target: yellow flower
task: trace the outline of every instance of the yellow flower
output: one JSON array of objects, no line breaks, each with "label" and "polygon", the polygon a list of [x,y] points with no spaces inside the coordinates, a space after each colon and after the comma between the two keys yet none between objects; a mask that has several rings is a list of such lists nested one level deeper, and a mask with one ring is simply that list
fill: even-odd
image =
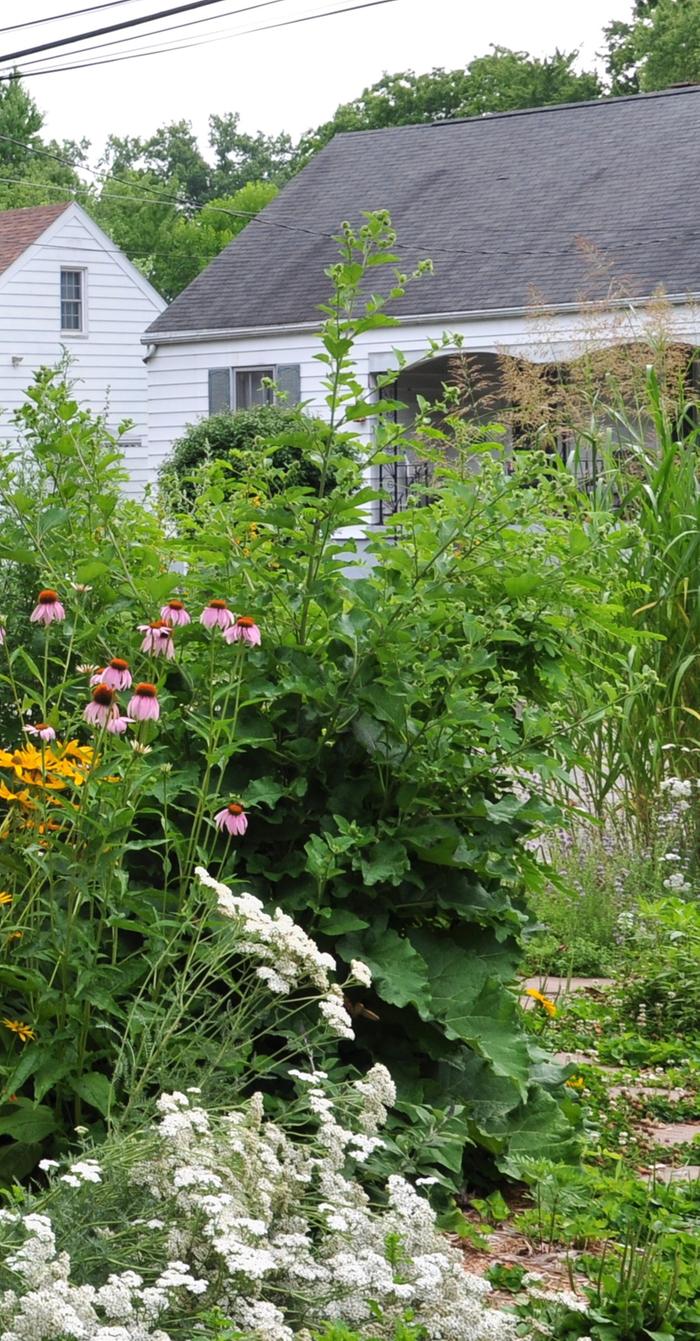
[{"label": "yellow flower", "polygon": [[585,1086],[585,1082],[583,1078],[579,1076],[572,1076],[565,1081],[565,1086],[578,1090],[582,1090]]},{"label": "yellow flower", "polygon": [[23,938],[23,932],[19,931],[15,931],[10,933],[7,937],[7,942],[8,944],[13,941],[20,940]]},{"label": "yellow flower", "polygon": [[9,892],[5,891],[0,891],[0,906],[5,905],[11,904],[13,900],[13,896]]},{"label": "yellow flower", "polygon": [[538,990],[533,988],[527,988],[524,994],[541,1004],[549,1017],[554,1017],[557,1013],[557,1009],[556,1004]]},{"label": "yellow flower", "polygon": [[7,1029],[17,1034],[23,1043],[35,1039],[36,1035],[33,1029],[26,1024],[20,1021],[7,1018],[3,1018],[0,1022]]}]

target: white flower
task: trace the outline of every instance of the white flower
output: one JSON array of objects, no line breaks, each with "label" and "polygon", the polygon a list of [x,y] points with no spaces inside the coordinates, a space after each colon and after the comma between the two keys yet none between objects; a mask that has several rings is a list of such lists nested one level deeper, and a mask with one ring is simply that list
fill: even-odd
[{"label": "white flower", "polygon": [[350,965],[350,977],[359,984],[368,988],[372,986],[372,976],[371,971],[367,965],[362,961],[353,959]]}]

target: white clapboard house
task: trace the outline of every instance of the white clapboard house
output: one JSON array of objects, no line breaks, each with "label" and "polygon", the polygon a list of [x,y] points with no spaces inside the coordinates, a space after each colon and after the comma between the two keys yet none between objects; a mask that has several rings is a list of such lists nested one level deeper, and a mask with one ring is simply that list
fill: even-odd
[{"label": "white clapboard house", "polygon": [[[158,464],[186,424],[224,407],[246,407],[270,396],[264,379],[274,377],[290,397],[323,414],[322,366],[317,360],[320,304],[328,299],[330,285],[323,270],[338,257],[334,240],[344,219],[359,225],[364,211],[388,209],[398,234],[398,248],[405,271],[423,257],[432,258],[435,273],[413,284],[391,310],[400,322],[395,329],[364,332],[354,352],[358,377],[371,393],[376,376],[396,366],[392,350],[399,348],[410,364],[397,380],[398,397],[409,404],[439,389],[446,374],[447,356],[425,358],[430,341],[454,332],[488,377],[496,377],[498,351],[558,363],[576,356],[583,314],[594,308],[593,338],[610,342],[643,330],[650,298],[660,287],[666,292],[674,339],[691,347],[700,345],[700,86],[457,120],[337,135],[242,233],[156,318],[147,332],[151,461]],[[547,325],[547,349],[542,351],[542,327],[532,319],[533,294]],[[611,299],[611,277],[624,282],[625,299]]]},{"label": "white clapboard house", "polygon": [[123,443],[133,492],[139,493],[152,474],[148,436],[147,376],[141,335],[166,304],[146,279],[78,204],[71,202],[0,212],[0,442],[15,437],[10,414],[23,403],[25,391],[38,367],[57,364],[64,350],[70,355],[78,400],[84,407],[100,413],[106,411],[110,429],[127,418],[134,422]]}]

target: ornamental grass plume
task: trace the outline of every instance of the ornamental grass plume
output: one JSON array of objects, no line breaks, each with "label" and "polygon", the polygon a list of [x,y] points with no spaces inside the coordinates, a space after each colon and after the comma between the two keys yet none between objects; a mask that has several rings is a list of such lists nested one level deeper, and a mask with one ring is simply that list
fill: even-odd
[{"label": "ornamental grass plume", "polygon": [[30,622],[49,624],[55,621],[59,622],[65,620],[65,609],[59,599],[58,594],[54,589],[44,589],[39,592],[37,603],[30,616]]},{"label": "ornamental grass plume", "polygon": [[234,617],[228,607],[227,600],[220,598],[212,598],[200,615],[200,623],[208,629],[212,630],[218,628],[225,632],[233,623]]},{"label": "ornamental grass plume", "polygon": [[96,684],[93,688],[91,701],[86,707],[83,714],[84,718],[90,725],[105,728],[120,715],[115,690],[103,681]]},{"label": "ornamental grass plume", "polygon": [[56,731],[50,724],[42,722],[34,724],[29,723],[24,725],[24,730],[30,735],[38,738],[45,742],[53,742],[56,738]]},{"label": "ornamental grass plume", "polygon": [[160,613],[161,619],[172,626],[185,626],[191,622],[191,617],[187,611],[182,601],[177,598],[172,598],[162,606]]},{"label": "ornamental grass plume", "polygon": [[171,626],[166,621],[160,619],[147,624],[138,626],[139,631],[145,634],[141,647],[143,653],[155,656],[164,656],[168,659],[172,659],[175,655],[175,650]]},{"label": "ornamental grass plume", "polygon": [[129,669],[129,662],[117,657],[111,659],[102,672],[102,681],[119,692],[128,689],[132,686],[132,676]]},{"label": "ornamental grass plume", "polygon": [[214,816],[215,821],[219,828],[230,836],[243,836],[248,828],[248,820],[243,806],[236,802],[231,802]]},{"label": "ornamental grass plume", "polygon": [[160,707],[158,699],[156,686],[148,682],[141,682],[136,685],[133,695],[128,704],[127,711],[128,717],[136,721],[158,720],[160,716]]},{"label": "ornamental grass plume", "polygon": [[258,646],[261,642],[261,633],[259,627],[250,616],[238,616],[232,626],[225,630],[224,637],[229,644],[240,642],[246,643],[252,646]]}]

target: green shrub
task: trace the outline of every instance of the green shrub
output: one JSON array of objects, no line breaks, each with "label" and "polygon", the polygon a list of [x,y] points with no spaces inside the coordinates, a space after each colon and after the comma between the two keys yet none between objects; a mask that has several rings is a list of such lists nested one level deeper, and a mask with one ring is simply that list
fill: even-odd
[{"label": "green shrub", "polygon": [[263,405],[245,410],[219,412],[188,426],[181,438],[176,441],[160,472],[161,487],[167,490],[174,479],[190,498],[195,491],[195,481],[200,468],[214,461],[226,461],[228,478],[241,480],[252,470],[259,476],[261,455],[267,459],[266,491],[275,493],[285,488],[302,487],[318,493],[321,478],[318,465],[309,449],[309,439],[312,428],[317,439],[326,435],[322,421],[314,421],[297,409]]},{"label": "green shrub", "polygon": [[[0,1110],[0,1135],[23,1143],[23,1160],[36,1160],[40,1137],[17,1117],[38,1103],[48,1142],[78,1122],[99,1130],[106,1114],[155,1093],[177,1052],[179,1071],[217,1098],[248,1060],[226,1032],[237,981],[192,890],[198,864],[292,914],[342,965],[362,959],[372,970],[374,984],[348,992],[355,1037],[344,1044],[347,1064],[375,1057],[395,1070],[407,1119],[428,1129],[452,1109],[464,1113],[461,1131],[443,1129],[428,1147],[441,1177],[459,1182],[464,1145],[479,1145],[508,1169],[543,1142],[561,1159],[572,1153],[571,1103],[522,1024],[515,987],[525,891],[543,880],[527,840],[561,819],[547,792],[570,758],[569,688],[584,667],[593,630],[616,628],[599,571],[605,544],[616,553],[625,543],[624,527],[590,533],[570,519],[567,498],[574,486],[542,456],[519,455],[511,476],[492,458],[498,443],[480,443],[478,461],[443,459],[444,434],[420,419],[419,440],[435,442],[435,480],[428,505],[411,507],[370,542],[373,568],[345,535],[363,523],[373,493],[362,485],[362,465],[411,449],[391,402],[366,402],[350,356],[357,334],[387,324],[378,298],[359,300],[363,272],[394,246],[385,218],[372,216],[357,237],[346,233],[322,344],[330,429],[308,431],[321,476],[317,495],[289,487],[267,497],[253,470],[223,500],[217,487],[202,491],[196,528],[160,530],[155,517],[119,497],[116,445],[76,405],[62,380],[42,379],[24,417],[39,474],[53,482],[47,504],[17,488],[11,462],[1,463],[0,496],[7,516],[1,556],[32,568],[39,587],[56,587],[65,601],[66,620],[43,627],[28,620],[7,629],[1,683],[6,694],[56,730],[62,746],[2,762],[1,888],[13,898],[0,912],[11,963],[0,977],[3,1015],[37,1034],[25,1044],[16,1029],[0,1030],[5,1104]],[[117,655],[158,690],[161,718],[94,735],[92,751],[64,756],[72,735],[84,738],[89,669]],[[262,628],[262,645],[228,642],[196,617],[214,596]],[[170,660],[170,635],[142,630],[176,595],[195,617],[174,631]],[[227,803],[246,806],[248,832],[226,840],[215,819]],[[274,1088],[275,1031],[261,1031],[249,1043]],[[375,415],[376,441],[364,449],[352,424]]]},{"label": "green shrub", "polygon": [[654,1040],[700,1037],[700,910],[697,904],[672,899],[642,904],[637,917],[629,928],[624,968],[619,989],[622,1017]]}]

